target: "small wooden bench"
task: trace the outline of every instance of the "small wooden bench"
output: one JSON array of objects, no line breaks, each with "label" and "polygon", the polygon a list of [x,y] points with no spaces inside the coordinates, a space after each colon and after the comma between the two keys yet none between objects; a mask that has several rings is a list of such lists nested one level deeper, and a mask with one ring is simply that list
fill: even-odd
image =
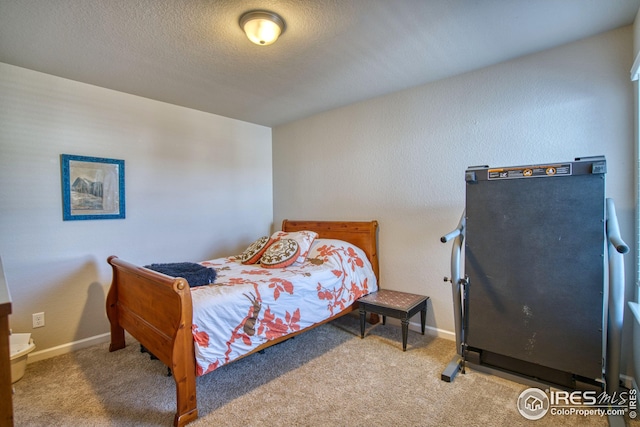
[{"label": "small wooden bench", "polygon": [[366,313],[370,312],[379,314],[383,316],[383,324],[386,324],[386,316],[400,319],[402,324],[402,329],[403,351],[406,351],[409,320],[412,316],[419,312],[421,313],[421,329],[423,336],[425,333],[425,326],[427,307],[427,303],[429,297],[421,295],[389,290],[379,290],[358,299],[359,306],[361,333],[361,338],[364,338]]}]

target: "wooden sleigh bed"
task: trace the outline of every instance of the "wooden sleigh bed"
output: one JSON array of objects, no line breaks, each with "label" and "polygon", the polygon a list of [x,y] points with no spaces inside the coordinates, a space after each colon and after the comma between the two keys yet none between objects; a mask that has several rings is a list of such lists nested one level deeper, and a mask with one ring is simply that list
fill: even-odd
[{"label": "wooden sleigh bed", "polygon": [[[125,330],[152,354],[171,369],[176,386],[177,411],[174,418],[174,426],[184,426],[198,417],[196,393],[196,365],[192,324],[193,309],[191,289],[185,279],[170,277],[112,256],[107,259],[113,270],[113,280],[107,297],[106,308],[111,330],[110,352],[125,348]],[[343,240],[360,248],[369,260],[375,277],[379,279],[379,268],[377,252],[377,221],[358,222],[352,221],[297,221],[283,220],[282,231],[291,232],[310,230],[318,233],[318,238]],[[357,301],[331,317],[297,331],[268,341],[242,356],[248,356],[322,324],[326,323],[357,309]]]}]

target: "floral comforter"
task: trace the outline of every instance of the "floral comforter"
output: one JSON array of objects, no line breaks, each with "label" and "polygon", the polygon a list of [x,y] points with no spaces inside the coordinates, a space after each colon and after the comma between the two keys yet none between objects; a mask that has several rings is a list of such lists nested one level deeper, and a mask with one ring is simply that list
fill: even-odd
[{"label": "floral comforter", "polygon": [[377,290],[377,281],[370,264],[362,249],[343,241],[328,239],[315,239],[306,260],[302,265],[276,269],[266,269],[258,265],[242,265],[234,256],[202,262],[203,266],[216,268],[217,276],[215,284],[192,288],[193,312],[192,332],[194,336],[197,374],[203,375],[245,354],[265,342],[305,328],[337,314],[362,296]]}]

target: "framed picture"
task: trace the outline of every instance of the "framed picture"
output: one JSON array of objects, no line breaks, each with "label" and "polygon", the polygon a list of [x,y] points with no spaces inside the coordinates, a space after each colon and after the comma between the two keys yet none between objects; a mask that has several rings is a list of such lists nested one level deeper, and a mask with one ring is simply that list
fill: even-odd
[{"label": "framed picture", "polygon": [[125,187],[124,160],[120,160],[72,155],[61,154],[61,163],[63,207],[63,220],[125,219]]}]

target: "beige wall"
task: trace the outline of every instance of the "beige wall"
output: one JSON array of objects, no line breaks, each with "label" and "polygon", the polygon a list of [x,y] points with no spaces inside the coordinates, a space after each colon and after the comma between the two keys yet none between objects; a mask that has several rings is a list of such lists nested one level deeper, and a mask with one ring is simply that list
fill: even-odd
[{"label": "beige wall", "polygon": [[[15,332],[32,332],[37,347],[36,353],[108,333],[104,304],[111,277],[106,258],[113,254],[136,263],[171,262],[203,260],[238,252],[260,235],[269,233],[272,225],[272,193],[271,128],[230,119],[76,82],[0,63],[0,251],[13,301],[10,325]],[[126,220],[62,221],[60,157],[62,153],[125,160]],[[32,330],[31,313],[45,312],[46,327]]]},{"label": "beige wall", "polygon": [[[532,164],[571,160],[577,157],[605,155],[608,161],[607,196],[615,200],[623,237],[635,249],[633,227],[634,208],[633,88],[629,79],[633,34],[630,26],[591,38],[466,74],[330,111],[273,128],[274,220],[276,224],[283,219],[376,219],[380,222],[379,249],[381,264],[381,285],[386,288],[429,295],[432,299],[427,323],[444,335],[450,335],[454,328],[450,287],[442,281],[448,275],[451,246],[439,243],[439,237],[455,227],[464,208],[465,192],[464,171],[468,166],[485,164],[493,166]],[[632,284],[634,254],[629,254],[627,277]],[[622,372],[631,373],[628,343]]]},{"label": "beige wall", "polygon": [[[633,228],[635,213],[632,85],[629,80],[634,32],[628,27],[606,34],[460,76],[334,110],[273,129],[273,152],[271,129],[0,64],[0,250],[14,303],[11,325],[16,332],[33,332],[39,352],[108,332],[103,300],[112,276],[104,259],[112,253],[139,263],[213,258],[238,251],[284,219],[379,219],[382,287],[431,295],[429,325],[447,336],[454,330],[450,290],[441,278],[449,273],[450,246],[439,243],[439,237],[455,226],[464,207],[464,171],[469,165],[486,164],[495,166],[569,160],[577,156],[605,155],[608,161],[607,196],[615,199],[624,239],[635,249]],[[59,155],[65,153],[126,160],[127,216],[126,220],[62,222]],[[31,330],[31,312],[45,311],[47,327]],[[633,278],[633,252],[627,256],[627,281]],[[622,372],[631,373],[629,360],[625,359]],[[622,354],[631,354],[627,343]],[[635,288],[628,285],[629,299]]]}]

